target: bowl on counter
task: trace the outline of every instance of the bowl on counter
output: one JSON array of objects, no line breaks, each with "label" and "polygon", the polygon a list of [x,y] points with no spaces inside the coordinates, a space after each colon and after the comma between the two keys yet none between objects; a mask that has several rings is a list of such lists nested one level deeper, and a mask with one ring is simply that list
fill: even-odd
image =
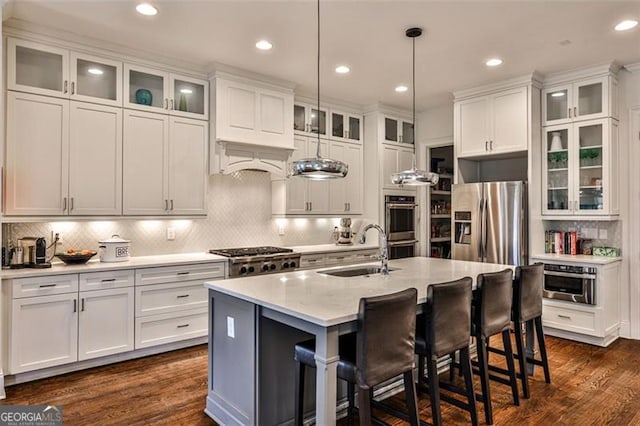
[{"label": "bowl on counter", "polygon": [[55,257],[56,256],[66,264],[68,265],[79,264],[84,264],[90,259],[98,253],[92,250],[84,250],[82,251],[78,251],[71,253],[56,253]]}]

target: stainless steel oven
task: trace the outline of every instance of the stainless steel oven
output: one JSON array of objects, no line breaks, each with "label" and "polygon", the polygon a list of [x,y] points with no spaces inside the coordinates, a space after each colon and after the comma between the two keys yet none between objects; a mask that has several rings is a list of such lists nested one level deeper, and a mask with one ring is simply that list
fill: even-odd
[{"label": "stainless steel oven", "polygon": [[544,297],[552,299],[564,300],[572,302],[592,305],[596,305],[596,294],[595,290],[597,275],[597,268],[592,267],[552,264],[544,264]]},{"label": "stainless steel oven", "polygon": [[385,231],[388,239],[389,259],[395,259],[415,256],[416,244],[416,228],[417,206],[414,196],[387,195],[385,198]]}]

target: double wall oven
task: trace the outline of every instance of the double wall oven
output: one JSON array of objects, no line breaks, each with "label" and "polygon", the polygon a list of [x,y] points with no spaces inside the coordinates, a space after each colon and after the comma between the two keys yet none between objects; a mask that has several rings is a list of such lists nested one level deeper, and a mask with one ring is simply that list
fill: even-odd
[{"label": "double wall oven", "polygon": [[417,205],[415,201],[415,196],[393,195],[385,195],[385,231],[388,239],[389,259],[395,259],[409,257],[413,257],[415,254],[417,240],[416,233]]}]

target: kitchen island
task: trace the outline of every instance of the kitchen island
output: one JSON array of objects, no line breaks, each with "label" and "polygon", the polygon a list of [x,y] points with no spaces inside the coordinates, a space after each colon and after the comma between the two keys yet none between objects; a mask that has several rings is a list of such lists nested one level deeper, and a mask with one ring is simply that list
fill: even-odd
[{"label": "kitchen island", "polygon": [[[350,277],[337,277],[324,273],[339,269],[351,269],[355,267],[320,269],[208,282],[204,284],[209,290],[209,381],[205,412],[220,424],[231,425],[277,424],[290,423],[293,417],[293,347],[295,343],[310,337],[316,337],[316,425],[333,425],[336,419],[338,342],[338,335],[356,330],[359,298],[391,293],[412,287],[418,288],[418,305],[425,303],[427,285],[471,276],[474,282],[478,274],[496,272],[509,267],[504,265],[416,257],[389,261],[390,275],[375,274]],[[314,392],[306,392],[307,397]]]}]

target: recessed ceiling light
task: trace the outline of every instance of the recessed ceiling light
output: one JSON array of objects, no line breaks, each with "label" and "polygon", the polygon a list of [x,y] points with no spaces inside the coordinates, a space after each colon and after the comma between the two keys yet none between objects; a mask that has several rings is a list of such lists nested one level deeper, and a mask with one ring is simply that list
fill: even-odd
[{"label": "recessed ceiling light", "polygon": [[141,14],[147,16],[153,16],[157,14],[158,12],[157,8],[152,5],[149,3],[141,3],[136,6],[136,11]]},{"label": "recessed ceiling light", "polygon": [[350,68],[348,66],[344,65],[340,65],[335,68],[335,72],[339,74],[346,74],[350,72]]},{"label": "recessed ceiling light", "polygon": [[268,50],[272,49],[273,46],[272,43],[267,40],[261,40],[256,43],[256,47],[261,50]]},{"label": "recessed ceiling light", "polygon": [[553,97],[562,97],[566,94],[563,92],[555,92],[550,95]]},{"label": "recessed ceiling light", "polygon": [[90,68],[86,70],[88,71],[87,72],[94,75],[102,75],[104,74],[103,70],[102,70],[98,68]]},{"label": "recessed ceiling light", "polygon": [[502,64],[503,62],[501,59],[497,58],[494,58],[487,60],[485,64],[488,66],[492,67],[497,66]]},{"label": "recessed ceiling light", "polygon": [[614,27],[616,31],[625,31],[633,28],[637,26],[639,21],[635,20],[624,20],[619,23]]},{"label": "recessed ceiling light", "polygon": [[187,94],[191,94],[194,92],[190,89],[182,89],[181,88],[180,93]]},{"label": "recessed ceiling light", "polygon": [[400,93],[408,91],[408,87],[405,85],[400,85],[395,88],[395,91]]}]

